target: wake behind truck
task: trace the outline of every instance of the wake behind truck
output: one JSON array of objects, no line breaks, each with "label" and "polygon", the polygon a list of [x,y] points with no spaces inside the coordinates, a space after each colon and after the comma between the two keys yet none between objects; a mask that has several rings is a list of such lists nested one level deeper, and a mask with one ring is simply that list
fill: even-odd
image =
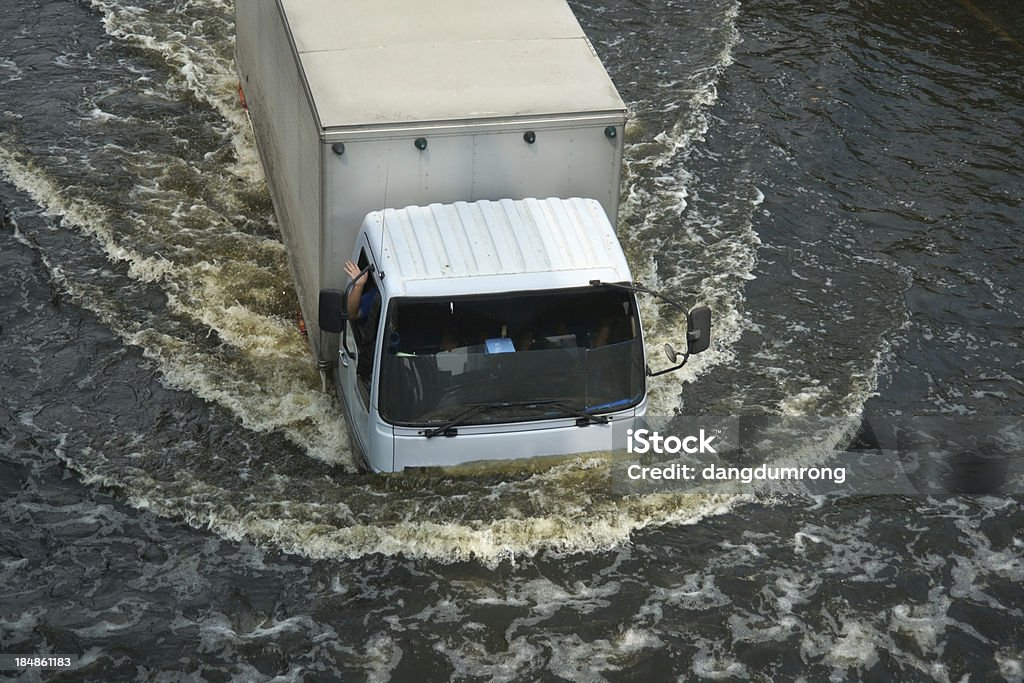
[{"label": "wake behind truck", "polygon": [[[648,370],[636,297],[637,290],[613,227],[617,218],[626,108],[577,21],[564,0],[447,0],[428,4],[420,0],[236,0],[236,58],[241,88],[287,251],[312,349],[323,377],[332,379],[342,403],[357,458],[372,471],[622,448],[627,431],[646,411]],[[702,307],[689,312],[686,353],[665,349],[675,369],[710,344],[710,312]],[[360,272],[352,279],[344,268],[350,259]]]}]

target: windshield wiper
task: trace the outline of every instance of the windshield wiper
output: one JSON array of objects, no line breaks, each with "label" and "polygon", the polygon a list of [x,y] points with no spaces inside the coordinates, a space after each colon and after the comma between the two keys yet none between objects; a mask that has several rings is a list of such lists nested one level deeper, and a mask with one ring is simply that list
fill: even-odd
[{"label": "windshield wiper", "polygon": [[566,403],[555,399],[545,399],[543,400],[496,402],[471,405],[465,410],[454,416],[444,423],[434,428],[422,432],[423,436],[429,438],[440,435],[449,436],[457,435],[456,427],[476,415],[496,409],[517,407],[521,408],[554,407],[568,415],[579,418],[575,424],[581,427],[591,424],[608,424],[609,416],[595,415],[573,407]]},{"label": "windshield wiper", "polygon": [[549,404],[561,409],[566,414],[580,418],[576,424],[581,427],[591,424],[607,424],[609,421],[609,417],[605,415],[595,415],[579,409],[572,407],[564,402],[552,401]]},{"label": "windshield wiper", "polygon": [[429,438],[440,435],[449,436],[456,436],[458,431],[453,429],[475,415],[497,409],[517,407],[533,407],[556,404],[556,400],[534,400],[530,401],[513,401],[484,403],[471,405],[465,410],[457,414],[444,423],[434,428],[422,432],[423,436]]}]

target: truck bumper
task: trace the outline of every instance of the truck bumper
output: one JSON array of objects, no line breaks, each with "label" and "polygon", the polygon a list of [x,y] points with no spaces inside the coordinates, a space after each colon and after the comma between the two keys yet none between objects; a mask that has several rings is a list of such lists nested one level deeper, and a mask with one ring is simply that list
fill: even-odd
[{"label": "truck bumper", "polygon": [[457,436],[436,436],[429,439],[418,433],[423,428],[394,427],[394,471],[411,467],[450,466],[476,461],[520,459],[541,456],[566,455],[591,452],[609,452],[626,448],[627,430],[633,428],[637,418],[644,415],[645,403],[632,409],[611,415],[609,423],[577,426],[574,419],[564,419],[494,425],[459,426]]}]

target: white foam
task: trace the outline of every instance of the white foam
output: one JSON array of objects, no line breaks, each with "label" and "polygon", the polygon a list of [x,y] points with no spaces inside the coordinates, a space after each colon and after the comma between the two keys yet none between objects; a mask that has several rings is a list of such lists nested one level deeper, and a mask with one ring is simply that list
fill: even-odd
[{"label": "white foam", "polygon": [[102,122],[108,122],[112,121],[123,122],[129,122],[134,119],[119,116],[102,110],[95,106],[89,113],[89,117],[94,120]]},{"label": "white foam", "polygon": [[[447,563],[474,560],[491,567],[553,549],[565,553],[589,552],[621,547],[637,529],[667,524],[693,524],[709,515],[721,514],[747,499],[741,496],[674,496],[661,494],[639,498],[620,499],[607,494],[607,470],[599,469],[552,468],[521,484],[521,488],[490,498],[486,489],[475,492],[473,496],[445,500],[445,520],[424,519],[422,495],[418,490],[408,496],[388,495],[388,505],[377,508],[370,502],[377,499],[370,477],[336,482],[347,503],[359,505],[358,516],[344,505],[330,509],[319,503],[290,500],[290,477],[269,477],[249,482],[246,491],[231,492],[193,478],[181,470],[172,482],[162,483],[144,471],[110,462],[102,453],[87,451],[63,459],[89,482],[125,489],[130,504],[167,516],[174,517],[234,540],[249,539],[312,558],[357,558],[372,554],[425,558]],[[533,503],[542,507],[535,516],[514,517],[511,502],[524,495],[537,499]],[[576,598],[598,604],[611,594],[580,586]],[[533,595],[545,588],[540,584],[528,589]],[[544,495],[548,489],[561,491],[561,495]],[[460,511],[458,501],[464,500],[467,508]]]},{"label": "white foam", "polygon": [[392,679],[391,673],[398,666],[403,654],[402,650],[392,637],[384,633],[380,633],[370,636],[365,645],[365,663],[367,680],[372,683],[383,683]]},{"label": "white foam", "polygon": [[8,58],[0,58],[0,70],[11,74],[1,82],[4,83],[8,83],[20,80],[22,79],[24,72],[18,65],[16,62]]},{"label": "white foam", "polygon": [[876,647],[875,633],[856,622],[850,621],[843,624],[841,635],[837,638],[826,654],[825,661],[839,669],[844,670],[851,666],[860,667],[860,671],[868,669],[878,661],[878,653]]},{"label": "white foam", "polygon": [[506,682],[523,680],[523,676],[538,669],[541,661],[542,650],[539,646],[531,644],[526,637],[518,637],[509,641],[507,650],[503,652],[490,652],[480,643],[473,640],[465,640],[454,646],[447,643],[443,640],[435,644],[434,650],[447,658],[453,669],[452,676],[454,680],[473,678],[481,678],[489,681]]},{"label": "white foam", "polygon": [[741,680],[750,679],[749,671],[744,664],[720,652],[716,652],[706,648],[702,648],[692,657],[691,670],[695,676],[715,680]]},{"label": "white foam", "polygon": [[66,198],[63,192],[33,162],[23,160],[10,151],[11,143],[9,139],[0,137],[0,176],[27,193],[50,216],[60,216],[63,222],[81,229],[92,235],[102,247],[111,261],[128,263],[134,277],[143,281],[151,282],[162,279],[174,266],[165,260],[145,256],[130,248],[119,245],[116,241],[105,211],[97,205],[84,200]]},{"label": "white foam", "polygon": [[670,605],[690,611],[705,611],[723,607],[729,604],[730,600],[717,585],[714,575],[709,573],[703,574],[692,573],[684,576],[679,584],[666,587],[654,586],[649,597],[640,611],[641,614],[653,613],[660,621],[662,605]]},{"label": "white foam", "polygon": [[1015,651],[1008,649],[1000,649],[995,652],[994,656],[1000,672],[1004,679],[1011,683],[1019,683],[1024,680],[1024,657],[1020,651]]},{"label": "white foam", "polygon": [[651,632],[635,627],[630,627],[617,637],[612,639],[598,639],[586,641],[576,634],[565,634],[553,633],[542,638],[547,642],[551,652],[551,657],[547,669],[559,677],[571,681],[594,681],[596,674],[619,671],[630,656],[638,652],[662,649],[665,645],[663,641]]}]

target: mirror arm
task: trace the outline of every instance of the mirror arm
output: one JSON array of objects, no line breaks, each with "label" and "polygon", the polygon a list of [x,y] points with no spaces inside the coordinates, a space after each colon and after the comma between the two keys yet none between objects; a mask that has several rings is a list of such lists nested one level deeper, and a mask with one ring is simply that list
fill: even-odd
[{"label": "mirror arm", "polygon": [[647,377],[654,377],[676,371],[683,367],[687,362],[690,355],[691,354],[687,353],[683,356],[683,360],[679,364],[656,372],[652,371],[648,365],[647,369]]},{"label": "mirror arm", "polygon": [[685,316],[689,313],[681,304],[674,300],[667,297],[659,292],[647,288],[635,282],[623,283],[618,283],[604,282],[600,280],[592,280],[588,283],[592,286],[603,286],[610,287],[627,291],[644,293],[651,295],[664,301],[672,306]]}]

